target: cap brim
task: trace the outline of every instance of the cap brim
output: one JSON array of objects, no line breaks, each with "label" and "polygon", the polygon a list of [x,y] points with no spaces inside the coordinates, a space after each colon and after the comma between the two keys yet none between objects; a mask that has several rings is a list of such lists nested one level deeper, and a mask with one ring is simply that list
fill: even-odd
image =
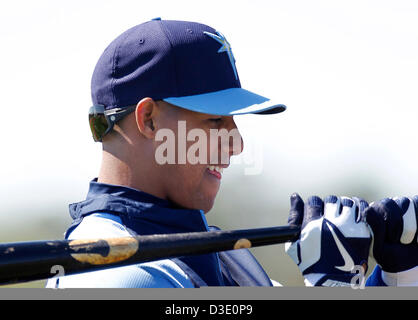
[{"label": "cap brim", "polygon": [[171,104],[190,110],[197,112],[216,115],[229,116],[247,114],[273,114],[282,112],[286,110],[286,106],[282,104],[279,104],[265,97],[256,94],[241,88],[232,88],[224,90],[209,93],[190,96],[164,98],[163,100]]}]

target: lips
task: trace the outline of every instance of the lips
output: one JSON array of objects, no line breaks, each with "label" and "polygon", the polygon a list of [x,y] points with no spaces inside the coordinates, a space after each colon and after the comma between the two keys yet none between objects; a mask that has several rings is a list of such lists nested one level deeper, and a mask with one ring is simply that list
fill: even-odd
[{"label": "lips", "polygon": [[223,167],[218,166],[214,166],[212,165],[207,167],[208,172],[217,178],[220,179],[222,178]]}]

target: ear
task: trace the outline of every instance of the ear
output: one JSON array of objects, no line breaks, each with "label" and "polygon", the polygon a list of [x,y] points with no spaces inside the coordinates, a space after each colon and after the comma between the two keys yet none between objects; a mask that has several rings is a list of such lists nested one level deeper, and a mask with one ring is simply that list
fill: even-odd
[{"label": "ear", "polygon": [[154,124],[154,118],[157,111],[158,107],[155,101],[151,98],[143,98],[137,105],[135,112],[137,127],[140,132],[144,136],[149,139],[153,139],[156,132]]}]

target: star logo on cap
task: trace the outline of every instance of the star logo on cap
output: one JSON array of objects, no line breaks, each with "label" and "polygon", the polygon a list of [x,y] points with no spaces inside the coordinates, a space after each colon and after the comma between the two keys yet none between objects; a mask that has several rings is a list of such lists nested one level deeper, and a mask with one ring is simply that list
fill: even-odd
[{"label": "star logo on cap", "polygon": [[235,78],[238,79],[237,71],[236,68],[235,63],[235,59],[233,55],[231,47],[229,43],[224,36],[224,35],[217,31],[216,30],[216,34],[214,34],[204,31],[204,35],[205,34],[212,38],[221,44],[222,44],[222,46],[218,51],[218,53],[225,52],[227,53],[232,67],[234,72]]}]

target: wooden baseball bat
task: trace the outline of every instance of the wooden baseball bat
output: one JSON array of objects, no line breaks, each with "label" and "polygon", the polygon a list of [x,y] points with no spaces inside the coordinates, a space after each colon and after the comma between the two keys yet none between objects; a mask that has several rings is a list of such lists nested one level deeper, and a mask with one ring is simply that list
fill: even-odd
[{"label": "wooden baseball bat", "polygon": [[161,234],[131,237],[96,239],[61,240],[6,243],[0,244],[0,284],[9,284],[50,278],[55,275],[56,270],[62,270],[65,275],[130,265],[156,260],[189,255],[197,255],[223,251],[277,244],[294,240],[299,236],[300,228],[293,226],[279,226],[275,227],[240,230]]}]

